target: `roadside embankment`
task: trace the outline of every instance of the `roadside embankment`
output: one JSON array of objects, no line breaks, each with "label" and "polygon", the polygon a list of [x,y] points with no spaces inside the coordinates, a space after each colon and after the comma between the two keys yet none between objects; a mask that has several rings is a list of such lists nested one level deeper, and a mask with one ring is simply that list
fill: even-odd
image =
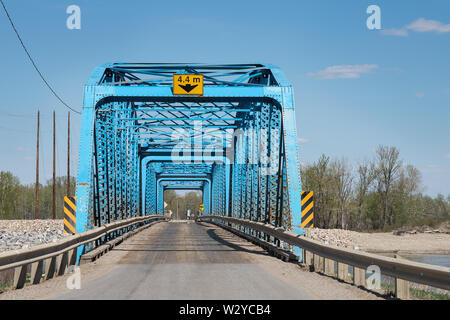
[{"label": "roadside embankment", "polygon": [[338,229],[324,229],[315,228],[306,230],[306,236],[315,240],[321,241],[331,245],[362,250],[367,252],[380,253],[385,253],[412,254],[416,253],[431,254],[450,254],[450,233],[446,233],[438,229],[421,231],[416,229],[413,231],[400,232],[396,230],[393,232],[383,232],[369,233]]},{"label": "roadside embankment", "polygon": [[[380,232],[374,233],[360,232],[338,229],[323,229],[315,228],[306,230],[307,237],[332,245],[360,250],[392,257],[397,254],[399,257],[426,263],[446,266],[442,262],[448,263],[448,257],[450,257],[450,235],[446,226],[443,228],[438,228],[434,229],[425,227],[415,228],[406,228],[395,230],[392,232]],[[410,282],[410,293],[412,299],[444,299],[448,300],[450,296],[450,292],[445,290],[431,287],[426,285]],[[386,293],[394,291],[394,279],[390,277],[382,276],[382,286]],[[442,259],[441,263],[432,263],[438,259]],[[420,257],[421,261],[414,258],[412,256]]]}]

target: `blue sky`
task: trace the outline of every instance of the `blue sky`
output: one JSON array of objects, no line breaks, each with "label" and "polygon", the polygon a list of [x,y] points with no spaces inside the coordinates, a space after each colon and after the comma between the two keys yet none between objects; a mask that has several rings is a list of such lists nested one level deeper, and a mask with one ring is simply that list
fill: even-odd
[{"label": "blue sky", "polygon": [[[353,165],[359,160],[373,157],[375,149],[379,144],[397,146],[405,163],[412,164],[421,170],[426,194],[450,193],[450,1],[278,1],[157,1],[44,0],[38,1],[4,0],[24,41],[40,68],[59,94],[73,107],[80,109],[83,96],[83,87],[94,67],[105,62],[186,62],[231,63],[263,62],[279,65],[294,86],[301,163],[312,163],[323,153],[334,157],[346,157]],[[67,109],[56,100],[42,82],[27,59],[2,11],[0,15],[1,64],[0,91],[2,96],[0,104],[0,169],[12,171],[25,183],[33,183],[35,164],[35,121],[37,108],[41,109],[41,182],[51,177],[52,110],[57,112],[57,175],[64,175],[66,168],[65,151]],[[81,7],[81,30],[69,30],[66,26],[66,8],[73,3]],[[381,30],[368,30],[366,8],[373,4],[381,8]],[[76,171],[80,117],[72,113],[72,170]]]}]

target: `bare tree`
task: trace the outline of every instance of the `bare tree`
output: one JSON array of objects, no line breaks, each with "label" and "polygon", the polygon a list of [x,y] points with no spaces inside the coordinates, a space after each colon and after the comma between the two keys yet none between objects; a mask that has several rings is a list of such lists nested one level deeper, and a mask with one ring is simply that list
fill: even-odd
[{"label": "bare tree", "polygon": [[348,215],[348,206],[351,199],[353,178],[352,173],[350,167],[345,159],[335,160],[331,165],[331,170],[334,182],[336,193],[336,197],[338,204],[338,218],[337,223],[340,219],[341,227],[342,229],[346,229],[348,221],[347,217]]},{"label": "bare tree", "polygon": [[408,221],[417,221],[423,216],[420,212],[419,205],[417,201],[417,197],[421,189],[421,175],[418,169],[411,165],[401,168],[398,180],[391,192],[391,197],[393,205],[397,208],[393,215],[394,224],[402,225]]},{"label": "bare tree", "polygon": [[358,180],[356,184],[356,198],[358,210],[357,215],[357,228],[361,229],[363,223],[366,228],[365,218],[363,216],[363,209],[366,199],[368,193],[377,175],[377,171],[373,162],[365,160],[359,163],[357,173],[358,171]]},{"label": "bare tree", "polygon": [[417,168],[412,165],[408,165],[405,167],[405,171],[406,183],[405,185],[407,194],[412,194],[423,191],[421,189],[421,187],[422,177],[420,172]]},{"label": "bare tree", "polygon": [[393,147],[383,146],[379,146],[376,151],[376,159],[377,163],[378,179],[380,190],[382,192],[384,201],[383,209],[382,222],[383,227],[386,227],[388,220],[392,226],[393,220],[393,215],[392,210],[389,211],[390,192],[393,185],[399,177],[400,170],[402,166],[402,162],[399,158],[399,152],[397,148]]},{"label": "bare tree", "polygon": [[328,228],[331,218],[330,201],[332,193],[330,189],[332,184],[331,181],[329,169],[330,158],[323,154],[313,165],[301,168],[302,185],[305,190],[314,190],[314,197],[315,215],[317,219],[316,227]]}]

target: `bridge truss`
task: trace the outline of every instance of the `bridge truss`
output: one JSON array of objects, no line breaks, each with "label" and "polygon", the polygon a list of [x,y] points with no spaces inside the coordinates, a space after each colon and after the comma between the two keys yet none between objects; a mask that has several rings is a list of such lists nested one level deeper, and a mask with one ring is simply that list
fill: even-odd
[{"label": "bridge truss", "polygon": [[[279,68],[271,65],[252,64],[219,65],[193,64],[113,63],[96,67],[85,88],[79,153],[79,164],[76,190],[77,202],[77,233],[117,220],[140,215],[163,214],[164,208],[163,194],[165,189],[196,189],[202,191],[204,214],[224,215],[262,222],[301,233],[301,193],[294,106],[292,88]],[[173,95],[173,74],[201,74],[204,78],[204,91],[203,96]]]}]

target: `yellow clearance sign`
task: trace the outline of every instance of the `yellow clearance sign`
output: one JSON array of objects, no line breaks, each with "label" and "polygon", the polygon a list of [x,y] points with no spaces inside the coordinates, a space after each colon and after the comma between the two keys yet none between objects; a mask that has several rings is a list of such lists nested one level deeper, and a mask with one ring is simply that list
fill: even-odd
[{"label": "yellow clearance sign", "polygon": [[173,95],[203,95],[203,75],[193,74],[173,74]]}]

